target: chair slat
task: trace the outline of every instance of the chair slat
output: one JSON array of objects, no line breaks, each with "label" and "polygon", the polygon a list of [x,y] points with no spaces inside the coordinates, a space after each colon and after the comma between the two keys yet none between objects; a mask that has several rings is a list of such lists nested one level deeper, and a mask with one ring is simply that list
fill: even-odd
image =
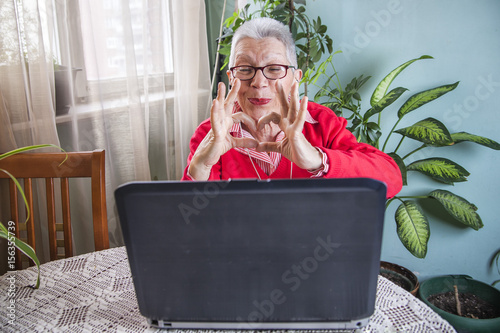
[{"label": "chair slat", "polygon": [[[28,207],[26,207],[26,213],[28,217],[25,223],[27,232],[27,242],[32,248],[36,250],[35,230],[34,223],[34,213],[32,208],[33,206],[33,185],[32,178],[26,178],[24,181],[24,190],[26,199],[28,203]],[[32,266],[35,264],[31,261],[29,261],[29,265]]]},{"label": "chair slat", "polygon": [[98,194],[105,193],[105,161],[104,154],[99,155],[95,154],[92,159],[92,177],[95,181],[91,184],[92,198],[92,207],[94,226],[94,232],[95,250],[98,251],[109,248],[109,244],[108,225],[98,222],[107,219],[106,201],[106,197]]},{"label": "chair slat", "polygon": [[68,178],[61,178],[61,190],[62,208],[63,224],[64,240],[65,256],[69,257],[73,256],[72,242],[71,219],[70,207],[69,190],[69,185]]},{"label": "chair slat", "polygon": [[56,260],[57,258],[56,228],[56,218],[55,199],[55,195],[54,178],[46,178],[46,193],[47,215],[48,230],[49,242],[49,251],[51,260]]}]

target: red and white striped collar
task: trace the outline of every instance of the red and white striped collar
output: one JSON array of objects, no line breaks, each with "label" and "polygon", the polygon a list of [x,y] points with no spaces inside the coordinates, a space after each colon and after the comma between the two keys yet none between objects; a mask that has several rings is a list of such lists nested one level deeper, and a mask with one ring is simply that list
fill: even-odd
[{"label": "red and white striped collar", "polygon": [[[276,152],[272,152],[268,153],[264,152],[258,152],[252,148],[249,149],[245,148],[236,147],[234,149],[259,161],[269,164],[270,170],[265,173],[271,174],[277,167],[281,160],[281,154]],[[252,134],[245,130],[241,127],[241,123],[236,123],[231,127],[230,132],[233,137],[242,138],[248,138],[255,139]],[[318,123],[310,114],[306,109],[306,122],[313,124]],[[238,112],[242,112],[241,108],[238,102],[235,102],[233,109],[233,114]],[[277,136],[275,142],[279,142],[283,140],[285,135],[282,130]],[[258,164],[262,167],[261,163]]]}]

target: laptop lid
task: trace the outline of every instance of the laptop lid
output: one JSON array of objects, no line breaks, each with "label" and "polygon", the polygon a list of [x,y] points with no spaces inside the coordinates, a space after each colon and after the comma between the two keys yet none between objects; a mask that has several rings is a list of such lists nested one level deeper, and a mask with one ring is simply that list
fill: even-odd
[{"label": "laptop lid", "polygon": [[386,185],[373,179],[300,179],[263,181],[253,180],[238,180],[207,182],[134,182],[123,185],[115,191],[116,202],[140,311],[153,326],[175,328],[254,329],[317,329],[356,328],[365,326],[374,310],[385,206]]}]

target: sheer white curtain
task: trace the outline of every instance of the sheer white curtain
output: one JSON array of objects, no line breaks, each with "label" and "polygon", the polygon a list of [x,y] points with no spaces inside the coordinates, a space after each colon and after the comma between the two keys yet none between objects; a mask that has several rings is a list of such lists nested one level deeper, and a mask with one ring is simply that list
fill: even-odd
[{"label": "sheer white curtain", "polygon": [[[33,2],[33,16],[41,18],[35,27],[32,22],[24,25],[38,32],[38,41],[34,48],[45,57],[36,74],[30,69],[28,78],[25,74],[17,85],[7,84],[4,79],[0,84],[6,107],[0,102],[2,129],[7,128],[12,134],[1,134],[2,148],[14,137],[16,146],[34,143],[59,143],[66,151],[77,151],[101,148],[106,150],[108,222],[111,246],[123,245],[113,194],[117,186],[129,181],[180,179],[189,150],[189,140],[196,127],[207,113],[210,96],[210,81],[204,0],[77,0],[1,0],[24,7]],[[77,195],[73,220],[75,253],[81,253],[93,250],[90,201],[83,183],[72,186],[72,195]],[[6,27],[2,16],[1,28],[14,37],[19,20],[14,20],[12,27]],[[54,83],[54,72],[69,80],[63,86],[66,90],[56,89],[59,81]],[[28,140],[23,140],[18,128],[26,128]],[[17,72],[23,72],[19,54],[16,65]],[[71,98],[66,102],[59,101],[64,94]],[[10,67],[5,70],[10,74],[15,71]],[[53,61],[65,67],[53,66]],[[26,93],[35,87],[39,90]]]},{"label": "sheer white curtain", "polygon": [[[20,147],[44,143],[59,145],[54,114],[53,99],[54,73],[50,46],[53,40],[54,27],[50,9],[45,1],[0,0],[0,153]],[[10,215],[8,211],[9,201],[8,186],[7,181],[0,183],[0,221],[6,223]],[[5,248],[6,242],[1,242],[0,257],[6,258]],[[37,246],[41,259],[48,255],[48,249],[45,254],[43,247]],[[0,260],[0,272],[4,272],[6,268],[6,260]],[[37,236],[43,232],[43,222],[37,226]],[[33,212],[36,218],[38,212]]]}]

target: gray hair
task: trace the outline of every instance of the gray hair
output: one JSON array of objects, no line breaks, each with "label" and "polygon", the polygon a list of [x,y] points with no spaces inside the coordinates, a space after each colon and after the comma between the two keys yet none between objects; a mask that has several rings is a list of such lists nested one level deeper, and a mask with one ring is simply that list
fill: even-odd
[{"label": "gray hair", "polygon": [[291,65],[295,66],[297,69],[297,58],[295,48],[295,42],[287,26],[276,20],[265,17],[257,18],[247,21],[238,28],[234,34],[232,40],[231,51],[229,61],[229,68],[233,67],[235,62],[234,55],[234,51],[237,44],[244,38],[251,38],[257,40],[259,40],[270,37],[275,38],[284,44],[287,52],[286,56]]}]

